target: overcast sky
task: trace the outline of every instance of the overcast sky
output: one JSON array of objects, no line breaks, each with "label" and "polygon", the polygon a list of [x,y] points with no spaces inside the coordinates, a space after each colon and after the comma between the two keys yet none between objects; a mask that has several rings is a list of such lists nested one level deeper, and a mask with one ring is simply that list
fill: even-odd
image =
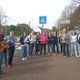
[{"label": "overcast sky", "polygon": [[69,5],[71,0],[0,0],[0,5],[5,11],[7,16],[9,16],[9,20],[8,23],[10,24],[23,23],[27,23],[28,25],[29,21],[31,22],[31,26],[33,27],[37,26],[41,26],[39,23],[39,16],[47,16],[47,24],[43,27],[48,28],[50,28],[55,25],[55,24],[57,20],[61,14],[61,13],[64,9],[66,5],[67,6]]}]

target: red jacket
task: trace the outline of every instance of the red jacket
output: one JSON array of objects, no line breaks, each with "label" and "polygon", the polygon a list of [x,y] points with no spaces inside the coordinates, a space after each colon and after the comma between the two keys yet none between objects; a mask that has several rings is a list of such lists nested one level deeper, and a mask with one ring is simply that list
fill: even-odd
[{"label": "red jacket", "polygon": [[43,44],[47,44],[48,42],[48,36],[46,35],[41,35],[40,38],[40,43]]}]

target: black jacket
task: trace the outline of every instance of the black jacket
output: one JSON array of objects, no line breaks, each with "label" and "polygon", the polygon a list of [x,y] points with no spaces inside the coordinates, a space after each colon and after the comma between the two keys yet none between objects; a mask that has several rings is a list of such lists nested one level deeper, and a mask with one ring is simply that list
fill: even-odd
[{"label": "black jacket", "polygon": [[77,36],[77,40],[79,44],[80,42],[80,32]]}]

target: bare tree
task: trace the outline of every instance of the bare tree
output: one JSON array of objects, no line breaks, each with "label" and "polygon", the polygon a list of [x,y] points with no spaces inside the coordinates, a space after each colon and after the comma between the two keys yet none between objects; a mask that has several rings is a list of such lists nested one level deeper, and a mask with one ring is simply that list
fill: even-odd
[{"label": "bare tree", "polygon": [[3,8],[0,7],[0,26],[1,28],[4,23],[5,25],[5,16],[6,18],[5,13],[3,9]]},{"label": "bare tree", "polygon": [[[72,0],[70,4],[63,9],[65,10],[63,10],[61,15],[58,20],[57,23],[60,29],[61,28],[67,26],[69,27],[70,30],[72,26],[71,25],[73,19],[71,19],[72,17],[70,16],[74,15],[72,14],[76,12],[74,11],[79,7],[80,3],[80,0]],[[66,24],[66,20],[68,22],[69,20],[69,24]],[[76,18],[75,17],[75,19],[76,19]],[[80,21],[80,20],[79,19],[79,21]],[[74,21],[74,23],[75,23],[75,22]],[[64,23],[65,23],[65,24],[64,25]]]}]

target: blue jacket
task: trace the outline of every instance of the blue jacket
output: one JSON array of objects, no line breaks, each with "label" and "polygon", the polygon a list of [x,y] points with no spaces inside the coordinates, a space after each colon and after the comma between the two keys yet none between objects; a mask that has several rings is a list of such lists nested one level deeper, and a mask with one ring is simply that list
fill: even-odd
[{"label": "blue jacket", "polygon": [[52,34],[52,43],[54,44],[58,44],[58,37],[57,36],[53,36]]},{"label": "blue jacket", "polygon": [[9,45],[9,47],[12,47],[16,45],[14,45],[15,41],[15,37],[13,36],[9,36],[7,39],[7,41]]}]

